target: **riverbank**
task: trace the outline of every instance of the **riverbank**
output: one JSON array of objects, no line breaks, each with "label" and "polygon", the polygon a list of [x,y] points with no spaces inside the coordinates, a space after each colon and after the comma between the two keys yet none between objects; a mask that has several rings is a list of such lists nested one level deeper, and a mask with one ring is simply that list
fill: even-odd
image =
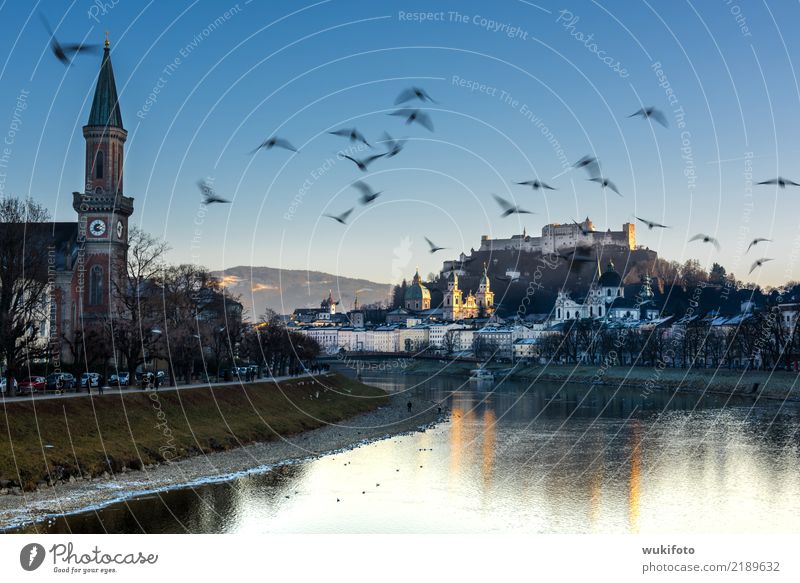
[{"label": "riverbank", "polygon": [[[784,400],[800,401],[800,384],[797,373],[788,371],[742,371],[723,369],[694,369],[614,366],[610,367],[561,365],[514,365],[489,363],[486,368],[495,373],[496,379],[506,377],[517,380],[582,383],[634,388],[649,391],[659,390],[700,392]],[[438,374],[468,377],[471,370],[477,366],[473,363],[454,361],[411,360],[403,370],[408,373],[433,375]]]},{"label": "riverbank", "polygon": [[[283,418],[284,427],[306,425],[306,430],[278,435],[272,433],[264,440],[223,450],[214,450],[210,447],[198,454],[188,454],[182,458],[145,463],[140,470],[127,469],[58,481],[32,491],[14,491],[15,495],[0,496],[0,529],[24,527],[35,533],[35,523],[50,515],[67,514],[102,507],[115,502],[150,493],[187,487],[208,482],[225,481],[244,474],[263,472],[288,463],[293,463],[352,448],[367,442],[427,427],[443,417],[432,403],[426,408],[416,405],[414,414],[409,414],[406,407],[410,394],[392,395],[340,375],[327,375],[321,379],[329,387],[336,385],[339,394],[332,390],[315,395],[320,386],[312,385],[310,380],[281,383],[279,392],[274,385],[268,387],[274,394],[285,394],[293,399],[293,403],[306,412],[293,422]],[[297,410],[286,397],[271,403],[277,408],[283,403],[283,417],[289,408]],[[269,423],[280,411],[259,409],[264,416],[261,426]],[[266,388],[255,385],[247,392],[250,397]],[[188,413],[192,409],[183,392],[181,396]],[[159,394],[163,409],[166,394]],[[331,420],[334,415],[346,415],[337,421]],[[249,417],[248,411],[242,410],[240,414]],[[278,428],[274,420],[270,426]]]}]

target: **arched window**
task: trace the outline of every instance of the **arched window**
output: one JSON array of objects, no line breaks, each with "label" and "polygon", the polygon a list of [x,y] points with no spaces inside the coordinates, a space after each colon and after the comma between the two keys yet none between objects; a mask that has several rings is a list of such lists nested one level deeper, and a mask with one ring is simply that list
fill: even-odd
[{"label": "arched window", "polygon": [[561,319],[561,309],[560,307],[557,311],[557,315],[558,319]]},{"label": "arched window", "polygon": [[620,296],[621,295],[621,291],[618,287],[617,292],[617,296]]},{"label": "arched window", "polygon": [[103,304],[103,271],[101,267],[96,265],[90,269],[89,288],[89,304],[94,306]]},{"label": "arched window", "polygon": [[605,290],[607,291],[607,296],[610,296],[611,294],[611,290],[609,289]]},{"label": "arched window", "polygon": [[603,310],[602,306],[599,306],[598,309],[598,315],[601,316],[603,315]]},{"label": "arched window", "polygon": [[104,173],[104,156],[102,150],[98,150],[96,155],[95,164],[95,179],[103,179]]}]

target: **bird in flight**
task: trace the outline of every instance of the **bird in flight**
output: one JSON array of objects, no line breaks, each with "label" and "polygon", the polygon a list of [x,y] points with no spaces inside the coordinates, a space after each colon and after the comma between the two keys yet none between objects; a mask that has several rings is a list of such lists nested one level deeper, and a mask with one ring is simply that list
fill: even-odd
[{"label": "bird in flight", "polygon": [[572,222],[581,230],[581,234],[585,236],[595,232],[594,230],[588,227],[584,226],[584,225],[573,220]]},{"label": "bird in flight", "polygon": [[776,185],[781,188],[785,188],[787,186],[800,186],[800,183],[798,183],[789,179],[778,176],[777,178],[764,181],[756,183],[759,185]]},{"label": "bird in flight", "polygon": [[642,218],[635,216],[636,219],[643,223],[647,225],[649,230],[651,230],[654,228],[671,228],[671,227]]},{"label": "bird in flight", "polygon": [[754,246],[761,242],[772,242],[772,240],[771,239],[763,238],[754,238],[750,243],[746,251],[746,253]]},{"label": "bird in flight", "polygon": [[537,179],[533,180],[529,180],[515,183],[515,184],[526,186],[530,186],[534,190],[542,189],[551,190],[557,190],[544,182]]},{"label": "bird in flight", "polygon": [[354,209],[355,208],[350,208],[350,209],[337,216],[336,215],[326,214],[322,215],[332,219],[343,225],[347,225],[346,224],[347,219]]},{"label": "bird in flight", "polygon": [[230,203],[230,200],[219,197],[216,193],[212,185],[205,180],[201,180],[197,183],[204,198],[203,203],[207,205],[217,203]]},{"label": "bird in flight", "polygon": [[664,127],[668,129],[669,125],[666,117],[662,111],[652,106],[648,106],[641,109],[628,116],[630,118],[640,116],[644,119],[651,119],[656,121]]},{"label": "bird in flight", "polygon": [[330,134],[342,137],[346,137],[352,142],[360,142],[368,146],[368,147],[372,147],[361,132],[360,132],[355,128],[344,128],[335,131],[327,132]]},{"label": "bird in flight", "polygon": [[506,217],[512,214],[534,214],[534,212],[523,209],[518,206],[513,204],[505,199],[493,193],[492,195],[496,201],[503,211],[500,217]]},{"label": "bird in flight", "polygon": [[718,252],[721,248],[717,239],[708,235],[700,233],[696,235],[689,239],[689,242],[697,241],[701,241],[705,243],[711,243],[715,247]]},{"label": "bird in flight", "polygon": [[752,274],[753,271],[759,267],[760,267],[765,263],[774,259],[772,258],[760,258],[753,263],[750,269],[749,274]]},{"label": "bird in flight", "polygon": [[364,182],[359,180],[352,184],[352,186],[361,192],[361,196],[360,200],[362,204],[366,205],[372,202],[379,197],[382,191],[376,192],[367,184]]},{"label": "bird in flight", "polygon": [[50,48],[55,57],[66,66],[69,66],[75,55],[82,52],[96,52],[99,46],[94,44],[88,45],[78,43],[62,44],[57,40],[53,31],[44,16],[40,14],[40,17],[50,37]]},{"label": "bird in flight", "polygon": [[600,176],[600,165],[599,160],[593,157],[586,155],[588,156],[584,156],[575,163],[573,165],[574,168],[584,168],[592,178]]},{"label": "bird in flight", "polygon": [[428,114],[418,109],[400,109],[388,114],[388,115],[404,117],[406,118],[406,125],[416,122],[432,132],[434,131],[434,128],[432,120]]},{"label": "bird in flight", "polygon": [[368,156],[367,158],[359,159],[347,155],[342,156],[356,164],[361,171],[366,172],[369,165],[376,160],[382,157],[386,156],[386,154],[378,154],[376,155]]},{"label": "bird in flight", "polygon": [[591,248],[587,247],[576,247],[576,249],[563,254],[559,254],[558,256],[570,264],[570,270],[575,271],[580,269],[585,263],[595,262],[595,258],[591,256]]},{"label": "bird in flight", "polygon": [[602,189],[609,188],[621,197],[622,196],[616,186],[613,182],[606,178],[601,177],[596,177],[590,178],[587,180],[600,184]]},{"label": "bird in flight", "polygon": [[402,91],[397,97],[395,101],[395,105],[401,104],[414,99],[417,99],[423,102],[429,101],[435,103],[435,102],[425,90],[419,87],[413,87],[413,86]]},{"label": "bird in flight", "polygon": [[298,151],[288,140],[274,136],[269,138],[263,142],[256,148],[248,154],[254,154],[263,148],[268,150],[274,147],[284,148],[293,152],[297,152]]},{"label": "bird in flight", "polygon": [[429,238],[425,237],[425,239],[428,244],[430,249],[430,253],[432,254],[440,250],[443,250],[448,248],[438,246],[433,243]]},{"label": "bird in flight", "polygon": [[383,137],[384,137],[383,142],[387,150],[386,154],[385,154],[387,158],[391,158],[400,153],[403,149],[405,145],[406,139],[396,140],[389,135],[388,132],[384,132]]}]

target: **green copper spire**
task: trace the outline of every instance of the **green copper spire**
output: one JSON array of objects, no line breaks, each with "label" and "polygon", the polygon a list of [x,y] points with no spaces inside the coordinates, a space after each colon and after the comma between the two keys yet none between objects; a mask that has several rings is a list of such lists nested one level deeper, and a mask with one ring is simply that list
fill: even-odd
[{"label": "green copper spire", "polygon": [[114,76],[110,56],[109,41],[106,37],[104,52],[88,122],[87,126],[105,126],[123,128]]}]

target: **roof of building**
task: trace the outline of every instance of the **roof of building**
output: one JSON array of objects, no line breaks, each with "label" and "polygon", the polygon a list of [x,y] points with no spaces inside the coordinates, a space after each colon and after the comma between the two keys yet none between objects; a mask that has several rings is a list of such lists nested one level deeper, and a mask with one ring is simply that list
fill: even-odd
[{"label": "roof of building", "polygon": [[404,299],[407,301],[430,300],[430,292],[427,287],[423,285],[418,269],[417,270],[411,284],[407,287]]},{"label": "roof of building", "polygon": [[620,286],[622,280],[620,274],[615,269],[613,261],[609,261],[607,265],[606,270],[599,278],[598,282],[601,287],[609,287],[616,288]]},{"label": "roof of building", "polygon": [[123,129],[123,125],[110,55],[110,50],[107,39],[100,70],[98,76],[93,100],[87,126],[108,126]]}]

